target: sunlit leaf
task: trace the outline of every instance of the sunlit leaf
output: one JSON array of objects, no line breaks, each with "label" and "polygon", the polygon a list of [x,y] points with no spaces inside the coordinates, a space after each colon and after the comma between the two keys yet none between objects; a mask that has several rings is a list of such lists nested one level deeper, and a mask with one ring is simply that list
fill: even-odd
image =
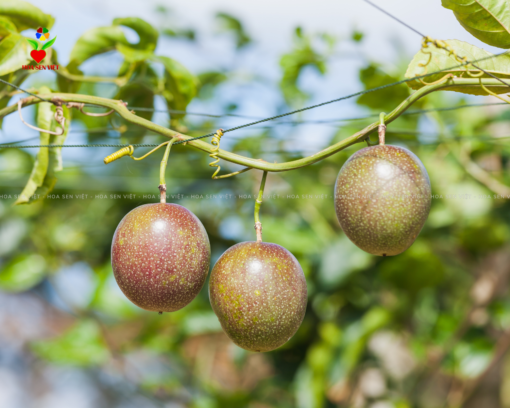
[{"label": "sunlit leaf", "polygon": [[111,26],[107,27],[98,27],[87,30],[77,41],[71,51],[69,67],[77,67],[90,58],[103,53],[114,50],[118,44],[122,44],[129,45],[129,44],[122,30],[119,26]]},{"label": "sunlit leaf", "polygon": [[69,364],[83,366],[89,366],[101,364],[107,360],[109,355],[98,324],[90,320],[84,320],[79,322],[67,332],[58,338],[42,341],[38,341],[31,344],[32,351],[39,357],[54,363],[61,364]]},{"label": "sunlit leaf", "polygon": [[3,38],[0,42],[0,76],[2,76],[21,69],[22,65],[28,64],[30,58],[28,57],[27,44],[24,37],[16,33],[13,33]]},{"label": "sunlit leaf", "polygon": [[[459,67],[460,63],[445,50],[439,49],[432,45],[429,45],[428,51],[432,52],[432,58],[426,69],[418,64],[427,64],[430,55],[421,51],[416,54],[409,65],[405,77],[410,78],[441,70],[445,71],[427,77],[422,80],[429,83],[439,80],[449,73],[465,78],[469,78],[466,72],[466,66]],[[466,57],[470,61],[481,60],[476,63],[477,66],[494,75],[500,78],[510,78],[510,55],[505,54],[494,58],[489,58],[494,55],[482,49],[465,42],[457,40],[447,40],[448,45],[461,57]],[[477,95],[488,95],[480,86],[459,86],[446,87],[445,90]],[[419,89],[427,85],[417,80],[408,82],[408,85],[413,89]],[[492,92],[504,94],[508,92],[508,88],[499,86],[490,88]],[[480,72],[470,66],[470,71],[474,74]],[[488,74],[483,74],[482,78],[491,78]]]},{"label": "sunlit leaf", "polygon": [[497,47],[506,49],[510,48],[510,8],[507,0],[442,0],[443,7],[452,10],[456,18],[465,29],[474,36],[487,44]]},{"label": "sunlit leaf", "polygon": [[[168,57],[158,56],[153,58],[154,60],[162,63],[165,68],[165,78],[163,95],[165,98],[169,109],[180,110],[186,110],[187,105],[189,104],[196,94],[198,82],[196,77],[192,74],[181,64],[175,60]],[[184,115],[173,115],[174,118],[182,117]]]},{"label": "sunlit leaf", "polygon": [[144,20],[136,17],[128,17],[126,18],[117,18],[113,20],[113,25],[121,25],[132,29],[138,34],[140,41],[136,44],[130,44],[131,48],[139,50],[143,50],[151,52],[155,50],[157,43],[159,35],[158,31],[150,24]]},{"label": "sunlit leaf", "polygon": [[46,270],[46,263],[43,257],[37,254],[32,254],[28,255],[21,255],[15,258],[7,264],[2,266],[0,274],[0,290],[11,292],[20,292],[28,290],[40,282],[44,278]]},{"label": "sunlit leaf", "polygon": [[124,57],[126,61],[130,63],[144,61],[151,58],[153,55],[152,51],[143,50],[139,50],[126,45],[119,42],[116,46],[117,51],[119,51]]},{"label": "sunlit leaf", "polygon": [[7,18],[3,16],[0,16],[0,39],[7,35],[11,34],[12,33],[17,33],[17,29],[13,22]]},{"label": "sunlit leaf", "polygon": [[29,2],[21,0],[2,0],[0,3],[0,15],[8,18],[16,25],[18,32],[31,28],[36,29],[40,27],[45,27],[49,29],[53,26],[54,19],[51,15],[43,13],[41,10]]}]

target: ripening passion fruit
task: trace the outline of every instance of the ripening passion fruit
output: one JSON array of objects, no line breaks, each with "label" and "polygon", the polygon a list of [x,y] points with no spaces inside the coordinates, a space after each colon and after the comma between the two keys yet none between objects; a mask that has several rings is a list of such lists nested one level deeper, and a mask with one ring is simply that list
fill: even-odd
[{"label": "ripening passion fruit", "polygon": [[412,245],[422,228],[428,216],[431,204],[431,187],[427,171],[417,156],[405,148],[383,144],[362,149],[350,157],[340,170],[335,187],[335,207],[338,220],[347,237],[358,247],[371,254],[382,256],[388,256],[400,254]]},{"label": "ripening passion fruit", "polygon": [[209,294],[212,307],[218,317],[223,329],[234,343],[247,350],[259,352],[271,351],[286,343],[295,333],[301,324],[305,314],[307,301],[307,287],[303,272],[296,258],[286,249],[276,244],[260,242],[244,242],[235,245],[227,250],[219,259],[213,268],[209,283]]},{"label": "ripening passion fruit", "polygon": [[210,263],[210,243],[205,229],[200,221],[192,212],[177,204],[160,203],[142,205],[129,212],[120,222],[114,234],[111,251],[113,272],[119,286],[128,299],[141,308],[149,311],[170,312],[178,310],[190,303],[197,295],[205,283]]}]

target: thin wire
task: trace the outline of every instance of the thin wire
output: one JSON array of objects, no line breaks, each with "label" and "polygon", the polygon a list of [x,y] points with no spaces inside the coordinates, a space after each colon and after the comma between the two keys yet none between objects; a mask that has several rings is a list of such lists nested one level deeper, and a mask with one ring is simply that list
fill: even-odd
[{"label": "thin wire", "polygon": [[377,5],[368,0],[364,0],[364,1],[393,19],[405,26],[416,33],[422,37],[426,37],[424,35],[414,28],[410,26],[406,23],[391,14]]},{"label": "thin wire", "polygon": [[[9,144],[14,143],[20,143],[31,140],[38,139],[38,136],[32,138],[16,141],[1,143],[0,148],[26,148],[49,147],[126,147],[130,144],[107,144],[109,145],[101,144],[73,145],[21,145],[14,146]],[[438,108],[424,109],[404,112],[401,116],[410,115],[421,114],[433,112],[450,111],[458,110],[467,108],[478,107],[504,105],[508,103],[498,102],[496,103],[474,104],[458,105],[460,106]],[[368,116],[352,118],[346,118],[332,119],[320,121],[288,122],[281,122],[280,124],[321,123],[325,123],[337,121],[354,121],[367,119],[379,116],[379,114],[366,115]],[[85,129],[69,130],[69,133],[77,133],[81,132],[85,133],[98,132],[104,132],[116,130],[112,128],[98,128],[96,129]],[[159,144],[135,144],[134,147],[154,147],[159,146]],[[148,136],[159,136],[158,134]],[[263,127],[267,129],[271,127]]]},{"label": "thin wire", "polygon": [[[424,38],[427,37],[419,31],[409,25],[387,11],[383,9],[379,6],[373,3],[369,0],[363,0],[367,3],[380,11],[396,21],[403,25],[412,31]],[[472,65],[479,70],[502,83],[510,88],[510,85],[501,79],[494,75],[475,65],[471,62],[466,59],[466,65]]]},{"label": "thin wire", "polygon": [[[477,62],[499,57],[508,53],[508,51],[503,52],[503,53],[492,55],[470,62],[467,61],[458,65],[422,75],[409,78],[389,84],[384,85],[355,93],[339,98],[314,105],[289,112],[271,117],[259,120],[225,130],[224,133],[230,132],[255,125],[261,123],[277,119],[301,112],[309,110],[329,104],[352,98],[352,97],[359,96],[373,92],[409,82],[436,74],[442,72]],[[180,144],[213,136],[216,133],[210,133],[205,135],[199,136],[185,140],[181,140],[174,143],[174,145]],[[63,147],[60,145],[50,145],[48,146],[41,146],[44,147]],[[31,95],[31,93],[18,87],[16,88]],[[510,86],[510,85],[502,81],[506,86]],[[76,147],[81,145],[72,145],[72,147]],[[11,86],[16,87],[16,86],[7,82]],[[7,148],[12,146],[1,146]],[[39,97],[39,99],[46,101],[42,98]],[[65,145],[70,147],[71,145]]]},{"label": "thin wire", "polygon": [[[333,103],[352,98],[352,97],[359,96],[405,83],[430,76],[442,72],[453,69],[473,63],[471,62],[465,62],[458,65],[422,75],[409,78],[389,84],[384,85],[355,93],[339,98],[289,112],[249,123],[224,130],[224,134],[230,132],[255,125],[261,123],[287,116]],[[213,136],[216,133],[209,133],[209,134],[175,142],[174,145],[180,144]],[[502,53],[493,55],[473,61],[476,62],[499,57],[500,56],[508,54],[509,50]],[[506,82],[505,85],[510,86]]]},{"label": "thin wire", "polygon": [[38,148],[45,147],[58,148],[67,147],[71,148],[94,147],[125,147],[129,146],[138,147],[153,147],[161,145],[159,144],[133,144],[129,145],[123,144],[92,144],[70,145],[57,145],[52,144],[48,145],[4,145],[0,146],[0,148]]},{"label": "thin wire", "polygon": [[0,79],[0,83],[1,82],[18,90],[27,94],[35,97],[45,102],[53,103],[52,101],[45,99],[36,94],[33,93],[21,88],[18,86],[2,79]]},{"label": "thin wire", "polygon": [[[209,114],[205,113],[193,112],[182,110],[175,110],[171,109],[165,110],[160,110],[152,108],[138,107],[129,107],[130,110],[141,111],[146,111],[158,113],[168,113],[183,114],[197,116],[211,117],[215,118],[228,117],[236,117],[248,119],[261,119],[260,117],[256,117],[247,115],[233,114]],[[96,107],[98,105],[90,105]]]}]

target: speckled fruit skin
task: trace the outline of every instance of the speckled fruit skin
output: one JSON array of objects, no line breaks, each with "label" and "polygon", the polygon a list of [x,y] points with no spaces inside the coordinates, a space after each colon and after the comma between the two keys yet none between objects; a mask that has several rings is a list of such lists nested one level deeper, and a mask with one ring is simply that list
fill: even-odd
[{"label": "speckled fruit skin", "polygon": [[400,254],[412,245],[422,228],[428,216],[431,204],[431,191],[430,182],[426,169],[418,158],[406,148],[388,145],[379,145],[362,149],[352,155],[340,170],[335,187],[335,208],[338,219],[343,230],[352,242],[368,253],[381,256],[390,256]]},{"label": "speckled fruit skin", "polygon": [[197,295],[205,283],[210,264],[210,244],[206,231],[199,219],[191,212],[182,206],[174,204],[147,204],[135,208],[124,217],[117,227],[113,239],[111,253],[114,276],[119,286],[128,299],[141,308],[149,311],[168,312],[179,310],[191,302]]},{"label": "speckled fruit skin", "polygon": [[288,341],[295,333],[301,324],[305,314],[307,301],[307,289],[304,274],[296,258],[286,249],[276,244],[257,242],[244,242],[235,245],[227,250],[218,260],[211,273],[209,284],[209,294],[212,307],[229,338],[240,347],[250,351],[263,352],[274,350]]}]

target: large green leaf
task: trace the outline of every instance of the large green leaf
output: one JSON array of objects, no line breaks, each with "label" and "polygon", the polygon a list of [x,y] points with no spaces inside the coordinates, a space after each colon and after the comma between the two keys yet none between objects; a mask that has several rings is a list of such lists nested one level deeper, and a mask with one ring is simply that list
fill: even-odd
[{"label": "large green leaf", "polygon": [[[426,68],[419,66],[419,64],[424,64],[428,61],[429,55],[421,51],[416,54],[407,69],[406,77],[410,78],[441,70],[446,70],[422,79],[428,83],[439,80],[449,73],[465,78],[469,78],[466,72],[466,66],[459,67],[459,62],[445,50],[439,49],[432,45],[427,49],[433,54],[430,62]],[[491,58],[492,54],[482,49],[465,42],[457,40],[447,40],[448,45],[461,57],[466,57],[470,61],[480,60],[475,64],[479,67],[502,79],[506,78],[510,78],[510,55],[505,54],[497,57]],[[481,87],[475,86],[454,86],[445,89],[445,90],[477,95],[488,95]],[[407,82],[412,89],[419,89],[426,85],[418,80]],[[502,87],[494,87],[490,90],[497,93],[508,93],[508,88]],[[478,73],[472,66],[470,69],[473,74]],[[484,74],[482,78],[492,78],[488,75]]]},{"label": "large green leaf", "polygon": [[31,28],[36,29],[40,27],[45,27],[49,29],[53,26],[54,19],[51,15],[43,13],[40,9],[26,1],[18,0],[2,0],[0,3],[0,16],[9,18],[16,26],[19,32]]},{"label": "large green leaf", "polygon": [[[71,51],[69,69],[75,68],[88,59],[94,56],[116,49],[120,52],[130,61],[139,61],[149,58],[156,47],[159,34],[152,25],[139,18],[133,17],[127,18],[118,18],[113,21],[113,25],[108,27],[99,27],[91,29],[85,32],[78,40]],[[127,41],[123,31],[120,27],[122,25],[132,29],[139,35],[139,42],[136,44],[132,44]]]},{"label": "large green leaf", "polygon": [[36,342],[32,343],[31,348],[34,353],[40,357],[49,361],[59,364],[69,364],[83,366],[88,366],[101,364],[107,360],[109,355],[106,345],[101,334],[101,330],[96,322],[90,320],[85,320],[78,323],[66,333],[59,337],[54,339]]},{"label": "large green leaf", "polygon": [[127,18],[117,18],[113,20],[113,25],[120,25],[128,27],[134,30],[138,34],[139,38],[138,44],[130,44],[130,47],[140,50],[150,51],[154,51],[156,47],[159,35],[158,31],[150,24],[144,20],[136,17],[129,17]]},{"label": "large green leaf", "polygon": [[[197,92],[198,82],[197,78],[192,74],[180,63],[168,57],[158,56],[153,58],[154,60],[162,63],[165,68],[165,78],[163,95],[166,100],[169,109],[181,110],[185,110],[187,106],[191,101]],[[175,115],[172,117],[176,118],[183,115]]]},{"label": "large green leaf", "polygon": [[129,44],[121,28],[117,26],[112,26],[108,27],[99,27],[88,30],[77,40],[71,52],[69,67],[77,67],[87,60],[92,57],[115,49],[118,44],[122,44],[129,45]]},{"label": "large green leaf", "polygon": [[15,258],[6,265],[2,266],[0,274],[0,290],[11,292],[20,292],[28,290],[40,282],[45,277],[46,264],[44,258],[37,254],[31,254],[29,255],[20,255]]},{"label": "large green leaf", "polygon": [[508,0],[442,0],[443,7],[450,9],[454,12],[456,18],[465,29],[478,39],[490,45],[506,49],[510,48],[510,5]]},{"label": "large green leaf", "polygon": [[24,37],[16,33],[12,33],[5,37],[0,42],[0,76],[2,76],[21,69],[22,65],[26,65],[30,62],[30,58],[28,58],[27,43]]}]

